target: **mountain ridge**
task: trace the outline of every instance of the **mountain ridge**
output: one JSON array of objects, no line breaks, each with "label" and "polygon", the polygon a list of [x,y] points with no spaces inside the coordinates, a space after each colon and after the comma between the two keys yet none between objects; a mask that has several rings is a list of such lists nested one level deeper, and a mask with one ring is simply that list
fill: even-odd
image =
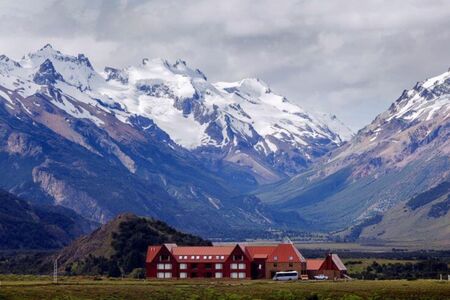
[{"label": "mountain ridge", "polygon": [[295,211],[307,221],[315,220],[315,229],[338,231],[349,226],[356,226],[375,216],[384,214],[419,193],[423,192],[448,179],[450,175],[450,71],[433,78],[419,82],[411,90],[405,90],[402,94],[388,109],[377,116],[372,123],[360,130],[349,142],[325,155],[310,169],[280,183],[261,189],[255,194],[268,205],[284,211]]},{"label": "mountain ridge", "polygon": [[[143,60],[141,65],[122,69],[106,68],[104,75],[96,72],[88,58],[81,54],[74,56],[66,55],[48,45],[16,62],[2,55],[0,62],[0,165],[17,175],[13,178],[1,178],[0,186],[38,203],[57,204],[71,208],[89,218],[103,223],[125,210],[159,218],[177,227],[214,237],[240,231],[243,225],[259,232],[276,225],[284,214],[268,210],[257,197],[240,195],[261,183],[274,181],[306,167],[312,161],[306,156],[317,157],[336,147],[341,138],[282,97],[274,94],[266,85],[255,79],[244,80],[240,86],[214,87],[201,71],[190,69],[184,61],[178,61],[173,65],[164,60]],[[292,127],[291,120],[307,121],[305,135],[291,134],[279,125],[276,118],[267,124],[260,117],[258,126],[241,120],[249,117],[243,109],[244,105],[268,108],[286,118],[283,126]],[[204,145],[193,150],[182,146],[164,124],[185,132],[180,136],[189,138],[190,130],[200,127],[207,136]],[[282,145],[282,150],[270,153],[257,145],[266,141],[255,131],[257,127],[272,129],[280,127],[284,134],[267,138]],[[295,145],[308,137],[308,146],[302,150]],[[280,111],[272,102],[284,107]]]},{"label": "mountain ridge", "polygon": [[33,205],[22,199],[0,189],[0,250],[47,250],[60,248],[67,245],[74,239],[93,230],[98,225],[85,219],[71,210],[60,206],[38,205]]}]

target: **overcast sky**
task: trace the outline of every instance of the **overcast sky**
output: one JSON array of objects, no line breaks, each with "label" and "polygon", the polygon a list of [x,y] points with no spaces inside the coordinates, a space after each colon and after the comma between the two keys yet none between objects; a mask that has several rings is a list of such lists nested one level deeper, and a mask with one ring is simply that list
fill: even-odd
[{"label": "overcast sky", "polygon": [[355,130],[367,124],[401,94],[402,90],[413,86],[416,82],[447,71],[450,66],[450,1],[392,1],[336,1],[261,1],[228,0],[182,1],[97,1],[91,0],[81,1],[12,1],[0,0],[0,53],[16,59],[49,43],[55,48],[68,54],[85,53],[100,71],[105,66],[121,67],[139,63],[143,57],[162,57],[172,61],[178,58],[186,60],[190,66],[201,69],[211,81],[236,81],[246,77],[262,78],[276,92],[307,109],[333,113]]}]

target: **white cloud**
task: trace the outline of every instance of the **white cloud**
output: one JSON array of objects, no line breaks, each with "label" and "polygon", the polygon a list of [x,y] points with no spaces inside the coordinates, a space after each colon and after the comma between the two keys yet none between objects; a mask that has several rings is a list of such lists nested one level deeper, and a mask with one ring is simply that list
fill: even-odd
[{"label": "white cloud", "polygon": [[445,71],[450,65],[450,1],[354,1],[247,1],[243,0],[219,1],[179,1],[167,0],[145,1],[69,1],[0,1],[0,52],[17,58],[50,42],[61,51],[69,53],[85,53],[98,69],[106,65],[121,66],[137,63],[144,57],[182,58],[195,67],[202,69],[211,80],[237,80],[243,77],[260,77],[270,84],[274,90],[306,108],[336,113],[344,121],[356,129],[366,124],[391,103],[404,89],[412,86],[415,82]]}]

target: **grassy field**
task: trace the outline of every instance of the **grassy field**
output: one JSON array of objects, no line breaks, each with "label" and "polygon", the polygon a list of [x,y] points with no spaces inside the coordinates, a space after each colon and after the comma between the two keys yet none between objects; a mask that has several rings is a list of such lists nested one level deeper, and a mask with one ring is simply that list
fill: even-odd
[{"label": "grassy field", "polygon": [[342,259],[343,262],[347,268],[349,274],[353,274],[362,272],[364,270],[370,265],[374,262],[376,262],[379,264],[387,264],[391,263],[392,264],[399,263],[403,264],[408,263],[416,263],[419,261],[415,260],[407,260],[391,259],[375,258],[359,259],[355,259],[350,258],[346,259]]},{"label": "grassy field", "polygon": [[284,283],[268,281],[214,281],[200,280],[192,281],[178,280],[166,281],[120,280],[66,277],[60,279],[59,285],[51,284],[51,277],[23,276],[1,276],[0,299],[56,299],[61,300],[90,299],[124,299],[128,300],[139,299],[267,299],[341,299],[346,300],[369,299],[380,299],[450,299],[450,282],[445,281],[441,282],[429,280],[405,281],[372,281],[330,282],[288,282]]}]

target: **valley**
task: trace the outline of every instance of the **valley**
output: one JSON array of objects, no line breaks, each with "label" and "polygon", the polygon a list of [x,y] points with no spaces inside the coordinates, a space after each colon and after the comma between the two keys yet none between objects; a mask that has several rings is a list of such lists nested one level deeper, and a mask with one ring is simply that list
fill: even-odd
[{"label": "valley", "polygon": [[[268,84],[257,78],[249,78],[234,82],[210,82],[204,73],[181,60],[171,63],[163,59],[145,59],[139,64],[122,68],[107,67],[101,72],[96,70],[86,56],[65,54],[47,45],[16,62],[4,55],[0,57],[0,165],[5,171],[16,175],[0,177],[0,187],[34,204],[63,206],[93,222],[104,223],[125,212],[157,218],[173,226],[215,241],[231,241],[251,239],[281,239],[286,236],[305,242],[351,242],[386,245],[421,245],[426,238],[427,245],[440,248],[450,243],[450,225],[448,221],[448,185],[443,185],[443,195],[418,209],[408,209],[404,203],[449,181],[450,125],[450,72],[419,82],[411,89],[407,90],[368,125],[355,134],[333,115],[309,112],[273,91]],[[439,232],[431,241],[427,238],[432,230]],[[412,232],[411,227],[421,229]]]}]

